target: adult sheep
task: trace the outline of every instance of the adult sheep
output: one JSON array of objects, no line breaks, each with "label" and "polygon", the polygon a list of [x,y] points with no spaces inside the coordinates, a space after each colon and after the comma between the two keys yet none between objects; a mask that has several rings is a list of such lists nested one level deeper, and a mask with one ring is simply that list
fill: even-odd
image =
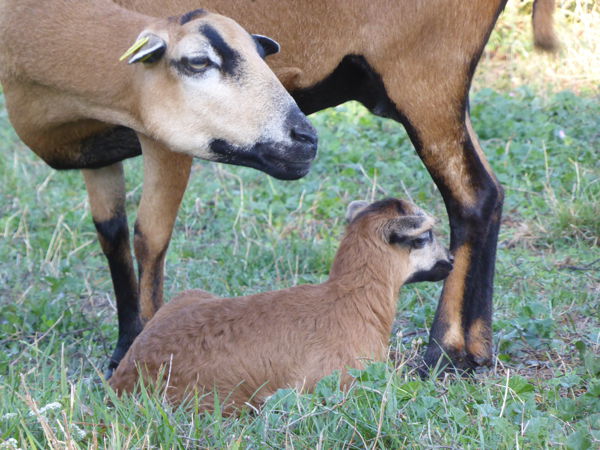
[{"label": "adult sheep", "polygon": [[[108,369],[114,368],[142,327],[138,297],[138,284],[133,267],[126,214],[122,159],[144,154],[144,186],[135,229],[134,245],[140,273],[141,318],[150,319],[162,302],[164,259],[176,215],[188,178],[193,157],[253,167],[282,179],[297,179],[306,174],[316,153],[316,134],[309,122],[262,58],[279,50],[278,44],[265,36],[250,35],[231,19],[201,10],[162,19],[128,10],[108,0],[79,1],[61,0],[5,0],[0,3],[0,77],[11,122],[20,138],[40,157],[55,169],[82,169],[99,240],[110,267],[118,308],[119,338]],[[129,52],[131,66],[118,59],[135,41]]]},{"label": "adult sheep", "polygon": [[[490,363],[492,356],[492,296],[496,249],[503,199],[503,191],[486,159],[471,125],[468,102],[470,84],[480,56],[506,0],[375,0],[371,1],[347,0],[203,0],[202,6],[237,19],[245,28],[267,33],[280,41],[284,51],[269,60],[269,64],[306,114],[351,100],[359,100],[375,114],[394,119],[404,125],[415,148],[440,191],[447,209],[451,230],[451,249],[455,257],[454,269],[445,283],[431,330],[425,361],[432,366],[445,354],[457,368],[469,368]],[[553,0],[536,0],[534,7],[534,29],[536,45],[549,50],[556,46],[552,25]],[[116,0],[125,7],[153,14],[186,11],[198,0]]]}]

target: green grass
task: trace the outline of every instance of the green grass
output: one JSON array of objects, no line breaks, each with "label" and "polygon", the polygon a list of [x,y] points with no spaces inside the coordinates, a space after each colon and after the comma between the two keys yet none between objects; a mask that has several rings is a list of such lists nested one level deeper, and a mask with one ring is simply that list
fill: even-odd
[{"label": "green grass", "polygon": [[[323,380],[313,395],[280,390],[259,412],[246,411],[238,418],[223,418],[216,414],[198,414],[192,409],[172,409],[154,392],[119,400],[99,379],[116,338],[116,317],[109,276],[95,236],[81,176],[78,172],[53,172],[20,143],[11,128],[0,96],[0,418],[0,448],[201,448],[397,448],[401,447],[504,448],[597,448],[600,440],[600,99],[593,67],[577,79],[576,93],[530,75],[543,56],[513,54],[512,31],[520,29],[502,21],[489,46],[498,53],[488,61],[488,72],[480,72],[472,98],[473,122],[493,167],[507,191],[503,223],[500,234],[495,291],[495,366],[468,379],[421,379],[414,373],[437,303],[441,284],[420,284],[403,289],[398,304],[398,317],[391,340],[391,361],[368,366],[348,393],[339,392],[335,375]],[[416,156],[401,125],[372,116],[358,105],[352,103],[311,116],[320,134],[320,152],[311,174],[296,182],[280,182],[250,169],[196,162],[167,257],[166,297],[187,288],[203,288],[220,295],[240,295],[325,279],[343,227],[343,214],[349,200],[393,195],[411,198],[441,219],[440,233],[447,238],[445,213],[439,194]],[[130,223],[141,194],[141,160],[126,162]],[[503,55],[513,59],[504,79],[492,64]],[[529,36],[515,38],[527,49]],[[522,17],[509,10],[505,20]]]}]

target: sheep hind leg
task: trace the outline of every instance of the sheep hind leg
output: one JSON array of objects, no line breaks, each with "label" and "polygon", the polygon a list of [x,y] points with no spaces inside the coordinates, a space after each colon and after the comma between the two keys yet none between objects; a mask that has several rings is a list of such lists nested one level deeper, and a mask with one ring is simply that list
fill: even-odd
[{"label": "sheep hind leg", "polygon": [[463,114],[431,114],[430,120],[409,120],[417,151],[431,174],[443,197],[449,218],[451,233],[451,249],[455,257],[454,268],[444,285],[430,333],[430,341],[424,357],[426,365],[431,367],[441,362],[444,367],[450,365],[458,369],[467,370],[489,364],[492,358],[492,299],[496,249],[503,199],[503,191],[485,157],[470,123],[469,113]]},{"label": "sheep hind leg", "polygon": [[443,198],[449,218],[451,242],[450,246],[455,258],[453,270],[445,281],[430,333],[430,341],[424,356],[426,367],[453,367],[460,370],[468,370],[491,363],[492,354],[492,299],[496,249],[503,198],[503,191],[486,159],[471,125],[468,110],[468,80],[462,74],[467,73],[467,69],[454,73],[446,72],[446,79],[456,94],[450,97],[447,92],[437,90],[438,85],[424,76],[405,76],[406,79],[422,80],[409,90],[395,80],[384,80],[390,101],[385,115],[403,123],[417,152],[431,175]]},{"label": "sheep hind leg", "polygon": [[142,328],[142,324],[140,320],[137,281],[133,265],[125,205],[125,189],[122,163],[119,162],[102,168],[82,170],[88,193],[92,215],[101,247],[109,265],[117,305],[118,325],[118,337],[117,344],[111,357],[105,375],[108,379]]}]

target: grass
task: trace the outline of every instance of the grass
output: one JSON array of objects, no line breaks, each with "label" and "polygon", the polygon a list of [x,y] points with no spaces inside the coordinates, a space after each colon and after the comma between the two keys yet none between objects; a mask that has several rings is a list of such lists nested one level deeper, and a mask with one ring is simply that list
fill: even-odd
[{"label": "grass", "polygon": [[557,8],[554,16],[555,28],[561,47],[558,55],[546,55],[533,51],[531,16],[533,0],[509,1],[494,30],[479,65],[475,82],[475,87],[492,86],[503,89],[513,89],[519,86],[536,84],[554,90],[563,89],[591,93],[598,88],[600,77],[600,28],[596,25],[600,16],[600,4],[591,0],[556,0]]},{"label": "grass", "polygon": [[[600,179],[600,106],[597,50],[597,30],[585,30],[600,14],[593,2],[564,1],[558,16],[565,60],[529,53],[528,16],[521,13],[531,2],[516,3],[502,16],[479,69],[472,98],[473,122],[492,165],[506,189],[505,212],[500,236],[495,289],[495,366],[468,379],[421,380],[415,373],[416,355],[422,352],[440,291],[440,284],[421,284],[403,289],[398,305],[398,317],[391,340],[391,361],[372,365],[356,375],[357,382],[348,394],[338,391],[336,375],[323,379],[314,395],[281,390],[258,412],[246,411],[237,419],[169,407],[153,392],[119,401],[99,379],[116,337],[116,321],[110,279],[96,240],[80,173],[52,171],[20,143],[11,128],[0,98],[0,320],[0,448],[357,448],[441,447],[478,448],[597,448],[600,441]],[[442,219],[439,232],[446,233],[445,214],[436,189],[417,158],[401,125],[372,116],[357,104],[350,103],[312,116],[321,140],[320,153],[311,174],[297,182],[280,182],[248,169],[196,161],[167,258],[166,297],[186,288],[203,288],[221,295],[238,295],[324,280],[342,229],[344,208],[351,199],[397,195],[410,198]],[[128,201],[132,221],[141,192],[140,160],[126,162]]]}]

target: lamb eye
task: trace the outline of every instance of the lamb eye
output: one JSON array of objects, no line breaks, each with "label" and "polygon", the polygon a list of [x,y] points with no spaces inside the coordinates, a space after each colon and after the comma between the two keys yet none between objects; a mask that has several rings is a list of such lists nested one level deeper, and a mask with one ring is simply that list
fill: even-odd
[{"label": "lamb eye", "polygon": [[212,64],[211,60],[207,57],[194,57],[190,58],[183,58],[183,62],[188,68],[194,72],[201,72],[207,69]]},{"label": "lamb eye", "polygon": [[427,241],[427,240],[421,238],[417,238],[411,241],[411,247],[415,249],[419,249],[424,247],[426,245]]},{"label": "lamb eye", "polygon": [[427,244],[432,241],[433,238],[432,231],[430,230],[424,233],[423,233],[411,241],[411,247],[414,249],[418,249],[422,248]]}]

